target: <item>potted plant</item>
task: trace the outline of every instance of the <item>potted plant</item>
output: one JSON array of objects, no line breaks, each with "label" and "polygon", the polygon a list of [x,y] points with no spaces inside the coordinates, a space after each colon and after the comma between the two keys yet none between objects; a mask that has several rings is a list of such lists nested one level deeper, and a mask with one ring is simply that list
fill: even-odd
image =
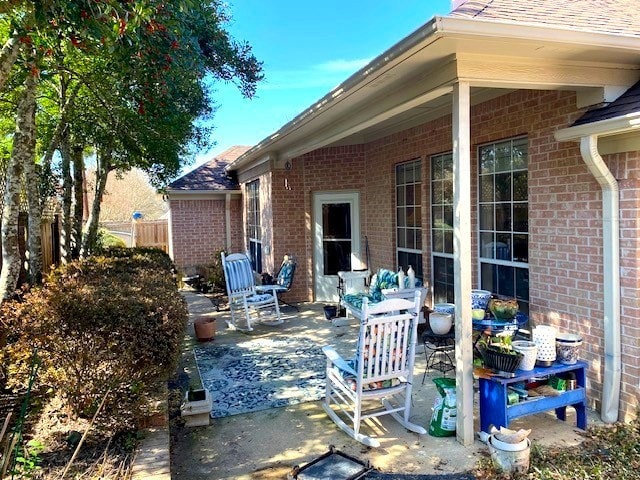
[{"label": "potted plant", "polygon": [[497,335],[484,338],[478,343],[481,351],[485,366],[492,369],[507,372],[514,372],[518,367],[524,355],[512,348],[512,339],[511,335]]},{"label": "potted plant", "polygon": [[215,335],[215,318],[203,315],[198,317],[194,321],[194,328],[197,340],[201,342],[210,341],[214,339]]}]

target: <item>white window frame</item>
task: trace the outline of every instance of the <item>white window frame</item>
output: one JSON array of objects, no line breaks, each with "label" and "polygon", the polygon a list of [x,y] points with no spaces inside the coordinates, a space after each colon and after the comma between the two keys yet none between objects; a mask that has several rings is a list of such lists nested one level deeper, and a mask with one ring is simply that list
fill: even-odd
[{"label": "white window frame", "polygon": [[[422,234],[423,230],[422,219],[422,171],[422,161],[419,157],[406,162],[395,164],[395,191],[396,195],[395,210],[396,221],[395,226],[396,250],[396,264],[406,272],[409,266],[408,262],[401,262],[401,254],[415,255],[417,265],[411,264],[417,278],[423,279],[423,269]],[[399,174],[401,169],[405,170],[412,168],[411,181],[406,181],[406,173],[402,179]],[[407,188],[411,188],[413,193],[412,198],[412,203],[407,202]],[[407,246],[408,233],[412,235],[413,248]],[[413,213],[413,225],[409,225],[408,220],[410,213]],[[401,231],[405,241],[401,243]]]},{"label": "white window frame", "polygon": [[[249,254],[253,268],[256,272],[261,273],[262,267],[262,236],[260,194],[260,180],[256,179],[246,184],[246,195],[247,201],[246,206],[247,250]],[[254,256],[254,247],[259,254],[259,256]]]},{"label": "white window frame", "polygon": [[[499,295],[517,297],[522,311],[528,312],[529,292],[527,288],[526,296],[518,295],[517,274],[514,269],[511,290],[502,289],[493,285],[486,285],[483,274],[483,265],[497,265],[495,268],[506,267],[526,271],[527,283],[529,278],[528,249],[528,213],[529,209],[528,188],[528,136],[520,136],[478,145],[478,196],[477,200],[478,212],[478,271],[481,288],[490,289]],[[510,181],[508,199],[500,198],[496,195],[496,178],[500,175],[507,175]],[[522,213],[522,206],[526,207],[526,230],[514,226],[517,218],[516,211],[519,206]],[[491,200],[483,196],[483,181],[489,180],[493,186]],[[525,184],[519,189],[525,191],[516,196],[516,181]],[[487,158],[483,160],[483,151],[490,151],[491,148],[493,153]],[[510,152],[508,156],[498,154],[501,149]],[[498,225],[500,214],[504,214],[502,225]],[[524,155],[517,155],[517,152],[524,152]],[[521,252],[522,258],[518,256],[517,252]],[[522,255],[523,248],[527,252]]]},{"label": "white window frame", "polygon": [[[443,297],[442,292],[436,291],[441,282],[436,282],[436,259],[444,259],[446,264],[450,264],[452,270],[454,257],[453,248],[453,152],[445,152],[430,157],[430,199],[431,237],[431,268],[432,276],[431,280],[434,290],[434,302],[454,302],[454,285],[453,272],[449,282],[444,282],[447,291]],[[435,167],[444,164],[441,162],[449,162],[450,178],[445,178],[446,172],[443,168],[437,175],[434,171]],[[447,202],[444,195],[445,187],[445,182],[449,184],[451,198]],[[442,236],[442,249],[436,250],[437,245],[436,236]],[[447,243],[446,238],[450,238],[451,251],[447,252],[445,247]],[[450,209],[450,225],[445,223],[448,209]],[[441,198],[436,201],[435,196],[439,190]],[[435,212],[436,209],[440,210],[436,216]]]}]

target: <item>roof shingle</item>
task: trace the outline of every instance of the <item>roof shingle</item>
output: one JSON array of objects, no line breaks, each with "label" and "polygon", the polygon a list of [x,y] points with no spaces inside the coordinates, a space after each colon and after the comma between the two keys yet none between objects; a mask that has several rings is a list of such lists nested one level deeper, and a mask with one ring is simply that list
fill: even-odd
[{"label": "roof shingle", "polygon": [[216,191],[235,190],[239,189],[237,180],[226,173],[225,167],[252,147],[248,146],[233,146],[216,157],[179,178],[170,184],[168,188],[175,191]]},{"label": "roof shingle", "polygon": [[609,119],[626,115],[640,112],[640,82],[638,82],[626,91],[626,92],[613,102],[606,106],[587,111],[587,112],[574,122],[573,126],[581,125]]},{"label": "roof shingle", "polygon": [[545,26],[553,26],[585,31],[640,37],[640,10],[637,0],[484,0],[467,0],[450,13],[448,16],[472,18],[482,20],[493,20]]}]

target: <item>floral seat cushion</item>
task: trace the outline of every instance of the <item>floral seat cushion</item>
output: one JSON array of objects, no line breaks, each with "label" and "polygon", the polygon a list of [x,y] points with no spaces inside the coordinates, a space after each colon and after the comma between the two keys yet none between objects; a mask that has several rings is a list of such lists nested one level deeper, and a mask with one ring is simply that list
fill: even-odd
[{"label": "floral seat cushion", "polygon": [[[365,353],[362,357],[364,362],[363,369],[363,391],[376,390],[394,387],[398,385],[402,382],[400,378],[394,378],[381,381],[366,382],[367,374],[367,368],[371,357],[375,357],[375,349],[368,348],[372,342],[376,345],[378,334],[378,327],[372,328],[368,325],[365,334]],[[358,339],[355,356],[346,362],[344,368],[333,366],[334,370],[340,375],[345,383],[354,391],[357,389],[357,382],[358,360],[361,356],[360,345],[360,339]],[[403,345],[403,336],[395,329],[388,335],[394,339],[388,339],[384,344],[391,343],[398,345]],[[398,361],[402,356],[396,356],[393,351],[389,351],[386,356],[376,359],[380,362],[389,362]],[[370,356],[366,356],[366,352],[370,352]]]},{"label": "floral seat cushion", "polygon": [[[384,296],[382,291],[386,289],[399,288],[397,273],[386,269],[379,269],[372,279],[372,283],[367,294],[363,293],[345,294],[343,297],[343,301],[351,307],[358,310],[361,310],[364,296],[368,298],[369,303],[377,303],[383,300]],[[405,277],[403,288],[408,288],[408,283],[409,279]],[[422,282],[418,279],[416,279],[416,287],[422,286]]]}]

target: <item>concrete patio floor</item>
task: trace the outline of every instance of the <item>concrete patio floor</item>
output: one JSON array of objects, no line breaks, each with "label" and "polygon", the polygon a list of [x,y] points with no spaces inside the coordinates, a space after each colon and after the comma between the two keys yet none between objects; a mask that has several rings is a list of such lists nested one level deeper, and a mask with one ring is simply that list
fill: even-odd
[{"label": "concrete patio floor", "polygon": [[[471,447],[461,446],[454,437],[440,438],[410,433],[387,415],[366,427],[366,433],[379,437],[382,447],[375,449],[367,448],[346,435],[329,419],[318,401],[211,420],[209,426],[187,428],[179,417],[171,419],[171,478],[180,480],[193,479],[283,479],[294,465],[304,465],[327,451],[330,445],[363,461],[367,460],[378,470],[389,473],[416,474],[441,474],[471,471],[481,456],[489,454],[486,445],[477,439]],[[319,345],[333,345],[342,355],[349,356],[353,352],[357,333],[356,324],[336,327],[324,318],[321,304],[300,304],[300,312],[285,306],[283,310],[284,324],[273,327],[259,325],[249,334],[227,329],[225,319],[230,317],[228,312],[218,312],[207,296],[185,290],[184,295],[189,305],[190,319],[185,340],[181,370],[192,387],[200,387],[200,382],[192,351],[195,343],[193,321],[196,316],[207,315],[216,317],[217,331],[214,343],[235,343],[258,337],[300,336],[314,341]],[[557,420],[552,412],[522,418],[512,423],[511,428],[531,428],[533,443],[573,446],[582,442],[581,431],[575,428],[575,411],[569,407],[566,423]],[[438,372],[429,372],[423,385],[422,380],[426,362],[424,352],[417,353],[414,381],[412,421],[427,428],[431,418],[431,410],[437,391],[432,379],[442,375]],[[596,412],[588,411],[589,426],[600,422]],[[476,394],[475,431],[479,423]]]}]

